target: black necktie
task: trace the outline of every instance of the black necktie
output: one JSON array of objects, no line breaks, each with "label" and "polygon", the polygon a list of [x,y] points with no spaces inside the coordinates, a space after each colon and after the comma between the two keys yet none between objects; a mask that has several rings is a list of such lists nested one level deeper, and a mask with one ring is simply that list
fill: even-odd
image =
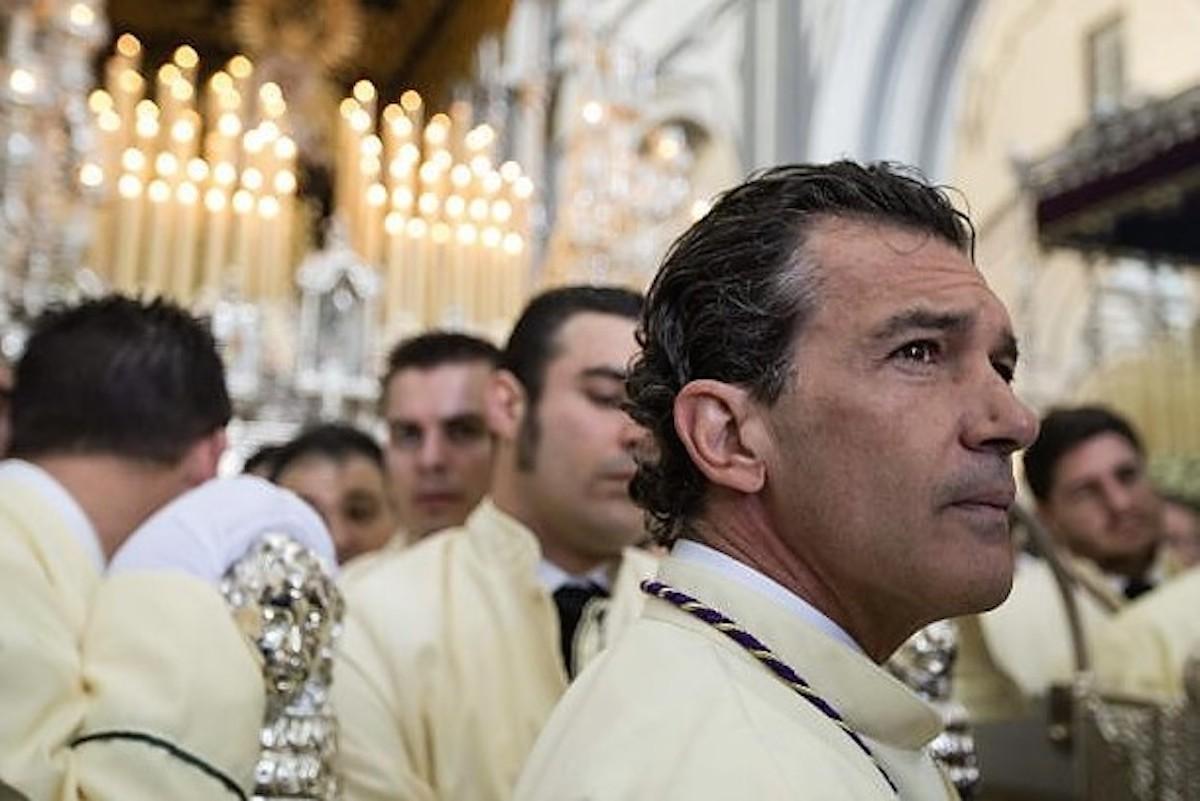
[{"label": "black necktie", "polygon": [[1128,580],[1124,588],[1124,595],[1129,600],[1133,600],[1154,588],[1154,583],[1142,577],[1136,577]]},{"label": "black necktie", "polygon": [[560,645],[564,663],[569,677],[573,678],[578,670],[575,664],[574,645],[575,634],[587,606],[594,598],[608,598],[608,592],[596,584],[590,582],[586,585],[564,584],[552,594],[558,611],[560,626]]}]

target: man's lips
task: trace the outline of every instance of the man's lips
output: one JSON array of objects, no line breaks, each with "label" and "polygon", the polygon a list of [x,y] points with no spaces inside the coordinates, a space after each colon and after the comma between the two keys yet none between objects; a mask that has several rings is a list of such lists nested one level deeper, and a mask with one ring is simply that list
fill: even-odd
[{"label": "man's lips", "polygon": [[439,506],[450,505],[458,502],[461,498],[461,493],[450,491],[437,491],[435,492],[420,492],[415,495],[415,500],[418,505],[423,506]]},{"label": "man's lips", "polygon": [[1011,508],[1015,501],[1015,489],[1010,486],[976,490],[956,498],[950,502],[949,506],[962,508],[986,510],[991,509],[1006,513]]},{"label": "man's lips", "polygon": [[630,470],[608,471],[601,474],[601,479],[628,483],[636,474],[636,469],[628,469]]}]

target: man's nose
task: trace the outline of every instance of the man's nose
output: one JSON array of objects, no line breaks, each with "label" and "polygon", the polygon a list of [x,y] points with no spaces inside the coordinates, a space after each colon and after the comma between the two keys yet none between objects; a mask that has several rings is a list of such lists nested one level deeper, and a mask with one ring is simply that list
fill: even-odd
[{"label": "man's nose", "polygon": [[445,464],[446,456],[446,441],[439,431],[428,432],[423,438],[417,455],[419,467],[426,469],[436,469],[441,467]]},{"label": "man's nose", "polygon": [[331,538],[333,542],[339,563],[343,563],[355,554],[355,538],[351,526],[338,516],[328,522],[328,526]]},{"label": "man's nose", "polygon": [[1118,514],[1128,511],[1135,503],[1132,490],[1114,477],[1109,477],[1102,483],[1102,494],[1105,505],[1112,512]]},{"label": "man's nose", "polygon": [[630,417],[626,414],[622,414],[622,424],[618,434],[622,448],[631,452],[635,452],[648,434],[647,430],[638,424]]},{"label": "man's nose", "polygon": [[979,388],[979,410],[972,416],[966,434],[967,446],[975,450],[986,450],[1006,456],[1035,442],[1039,428],[1038,416],[1014,392],[1012,386],[993,371],[989,371],[990,375]]}]

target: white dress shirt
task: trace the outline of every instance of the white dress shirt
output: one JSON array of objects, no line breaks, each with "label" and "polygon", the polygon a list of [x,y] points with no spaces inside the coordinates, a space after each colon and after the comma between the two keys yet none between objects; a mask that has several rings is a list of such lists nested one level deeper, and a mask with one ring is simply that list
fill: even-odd
[{"label": "white dress shirt", "polygon": [[607,566],[602,565],[585,574],[578,575],[569,573],[543,557],[537,565],[537,577],[539,582],[551,595],[560,588],[567,585],[586,586],[593,583],[607,592],[611,591],[611,580]]},{"label": "white dress shirt", "polygon": [[671,554],[676,559],[713,570],[767,597],[784,606],[824,633],[862,653],[862,649],[845,630],[805,600],[769,577],[724,553],[696,541],[687,539],[678,539],[672,547]]},{"label": "white dress shirt", "polygon": [[41,467],[27,461],[18,459],[9,459],[0,462],[0,477],[18,480],[60,512],[71,533],[80,544],[99,573],[105,572],[106,562],[97,532],[78,502],[60,483]]}]

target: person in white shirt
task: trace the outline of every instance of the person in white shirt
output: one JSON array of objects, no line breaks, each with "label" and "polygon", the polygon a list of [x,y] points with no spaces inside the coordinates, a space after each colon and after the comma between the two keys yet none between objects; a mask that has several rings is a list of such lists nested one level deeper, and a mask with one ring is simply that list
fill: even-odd
[{"label": "person in white shirt", "polygon": [[227,569],[268,530],[291,535],[332,561],[332,546],[316,514],[298,498],[257,478],[212,482],[231,410],[220,359],[207,328],[176,306],[112,296],[53,311],[37,320],[17,368],[12,405],[12,458],[0,463],[0,600],[6,613],[0,636],[0,786],[31,798],[108,800],[246,798],[253,783],[264,704],[263,678],[252,646],[236,625],[217,587]]},{"label": "person in white shirt", "polygon": [[642,585],[649,598],[641,617],[572,685],[542,732],[517,786],[516,801],[716,801],[730,798],[929,801],[958,797],[925,748],[941,727],[937,714],[880,665],[909,637],[932,620],[996,606],[1009,590],[1014,560],[1007,516],[1015,491],[1009,456],[1036,436],[1036,418],[1011,390],[1018,352],[1007,313],[973,263],[971,224],[943,191],[894,166],[840,163],[775,167],[730,190],[672,246],[651,287],[637,335],[643,348],[628,377],[630,414],[652,432],[655,446],[642,454],[631,492],[651,517],[660,542],[674,543],[656,578]]}]

